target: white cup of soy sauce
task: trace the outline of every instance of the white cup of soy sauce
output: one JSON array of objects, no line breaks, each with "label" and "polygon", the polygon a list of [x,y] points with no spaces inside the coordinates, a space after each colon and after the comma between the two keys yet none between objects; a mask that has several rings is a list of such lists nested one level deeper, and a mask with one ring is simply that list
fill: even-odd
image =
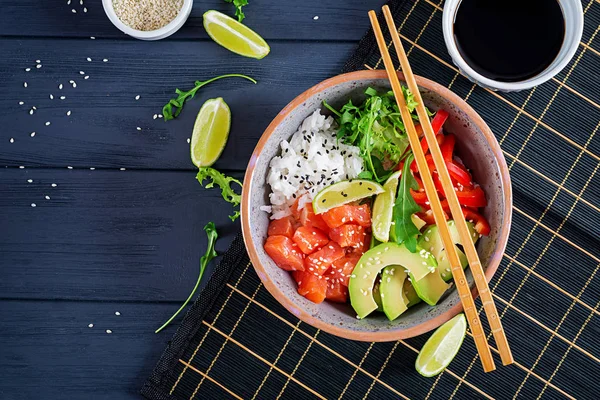
[{"label": "white cup of soy sauce", "polygon": [[442,24],[445,43],[452,59],[463,75],[479,85],[493,90],[506,91],[517,91],[532,88],[550,79],[563,69],[573,57],[580,44],[584,22],[582,6],[580,0],[446,0],[444,7]]}]

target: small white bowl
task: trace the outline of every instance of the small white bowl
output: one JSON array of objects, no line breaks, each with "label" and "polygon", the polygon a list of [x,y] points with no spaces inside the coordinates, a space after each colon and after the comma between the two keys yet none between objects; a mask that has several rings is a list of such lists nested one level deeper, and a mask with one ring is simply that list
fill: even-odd
[{"label": "small white bowl", "polygon": [[565,33],[563,43],[559,52],[554,61],[543,71],[534,77],[518,82],[501,82],[483,76],[470,67],[460,54],[453,33],[453,25],[461,0],[446,0],[443,11],[442,22],[443,34],[446,46],[454,64],[459,68],[460,72],[473,82],[485,88],[507,92],[525,90],[546,82],[562,70],[570,61],[578,48],[582,36],[584,20],[582,6],[580,0],[559,0],[565,22]]},{"label": "small white bowl", "polygon": [[180,29],[187,20],[190,14],[193,4],[193,0],[184,0],[181,8],[177,16],[169,23],[163,27],[155,30],[145,31],[134,29],[122,22],[116,14],[113,7],[113,0],[102,0],[103,7],[106,14],[113,25],[123,32],[135,38],[142,40],[159,40],[168,37]]}]

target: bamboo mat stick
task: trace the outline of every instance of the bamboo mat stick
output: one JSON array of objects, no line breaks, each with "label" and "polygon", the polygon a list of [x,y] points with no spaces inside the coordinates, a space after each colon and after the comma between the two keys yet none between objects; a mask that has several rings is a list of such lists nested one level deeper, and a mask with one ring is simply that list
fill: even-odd
[{"label": "bamboo mat stick", "polygon": [[[489,372],[496,368],[482,327],[479,318],[471,292],[457,255],[453,241],[449,233],[446,221],[431,174],[424,173],[421,177],[437,224],[447,253],[455,283],[481,359],[484,371]],[[413,151],[419,171],[429,171],[412,118],[407,108],[399,80],[389,53],[375,13],[372,9],[369,15],[374,32],[394,94],[400,110],[402,119],[406,129],[411,147]]]},{"label": "bamboo mat stick", "polygon": [[450,177],[430,122],[419,90],[413,73],[399,36],[389,6],[384,6],[383,11],[406,81],[418,104],[416,108],[427,141],[449,204],[451,212],[457,228],[478,290],[493,334],[498,347],[503,365],[508,365],[514,362],[510,348],[500,319],[473,241],[471,237]]}]

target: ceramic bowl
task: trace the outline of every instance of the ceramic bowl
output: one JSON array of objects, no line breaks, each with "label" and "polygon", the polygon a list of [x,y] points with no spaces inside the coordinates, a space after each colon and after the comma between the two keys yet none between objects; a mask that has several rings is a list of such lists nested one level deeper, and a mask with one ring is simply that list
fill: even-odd
[{"label": "ceramic bowl", "polygon": [[[297,97],[280,112],[266,129],[258,143],[250,160],[244,180],[241,209],[242,227],[245,242],[252,263],[259,277],[268,291],[289,311],[303,321],[336,336],[363,341],[393,341],[418,335],[434,329],[460,312],[462,307],[455,288],[450,289],[434,308],[423,303],[412,307],[395,321],[389,321],[383,313],[375,313],[359,321],[350,305],[326,302],[314,304],[297,293],[297,286],[290,273],[278,268],[263,249],[270,216],[259,208],[268,203],[270,188],[266,182],[270,160],[280,152],[280,142],[290,138],[303,120],[317,109],[322,109],[323,100],[338,108],[352,98],[355,105],[364,99],[364,90],[368,87],[389,90],[390,86],[385,71],[360,71],[334,77],[316,85]],[[444,109],[451,115],[445,125],[446,132],[455,133],[457,151],[467,166],[474,171],[474,179],[484,188],[489,203],[484,212],[492,228],[490,235],[481,239],[476,246],[489,282],[499,265],[506,245],[511,223],[512,196],[508,169],[500,148],[491,130],[481,118],[466,102],[443,86],[422,77],[416,77],[425,103],[431,110]],[[467,279],[476,294],[471,272],[467,270]]]},{"label": "ceramic bowl", "polygon": [[144,31],[132,28],[121,21],[115,12],[113,5],[113,0],[103,0],[102,2],[105,13],[114,26],[126,34],[138,39],[151,41],[165,38],[177,32],[184,24],[187,20],[191,12],[193,5],[193,0],[183,0],[183,4],[176,17],[166,25],[158,29],[148,31]]}]

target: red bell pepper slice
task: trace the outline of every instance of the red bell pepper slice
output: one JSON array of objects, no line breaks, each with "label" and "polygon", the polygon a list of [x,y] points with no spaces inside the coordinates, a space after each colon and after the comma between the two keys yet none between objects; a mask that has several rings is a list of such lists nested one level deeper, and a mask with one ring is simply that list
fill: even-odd
[{"label": "red bell pepper slice", "polygon": [[453,159],[453,154],[455,142],[455,136],[451,134],[450,134],[445,137],[444,141],[440,147],[441,151],[443,157],[446,162],[454,160]]},{"label": "red bell pepper slice", "polygon": [[487,206],[487,201],[484,193],[481,187],[477,186],[472,189],[468,189],[461,191],[456,192],[459,202],[462,206],[466,206],[478,208]]},{"label": "red bell pepper slice", "polygon": [[428,198],[425,192],[417,191],[410,189],[411,194],[416,203],[426,208],[431,208],[428,204]]},{"label": "red bell pepper slice", "polygon": [[468,188],[471,187],[472,179],[470,173],[459,164],[453,161],[446,161],[446,166],[449,173],[452,179],[459,183],[463,186]]},{"label": "red bell pepper slice", "polygon": [[478,234],[486,236],[490,233],[491,229],[489,223],[485,217],[477,212],[463,206],[462,211],[464,216],[466,220],[475,224],[475,229]]}]

